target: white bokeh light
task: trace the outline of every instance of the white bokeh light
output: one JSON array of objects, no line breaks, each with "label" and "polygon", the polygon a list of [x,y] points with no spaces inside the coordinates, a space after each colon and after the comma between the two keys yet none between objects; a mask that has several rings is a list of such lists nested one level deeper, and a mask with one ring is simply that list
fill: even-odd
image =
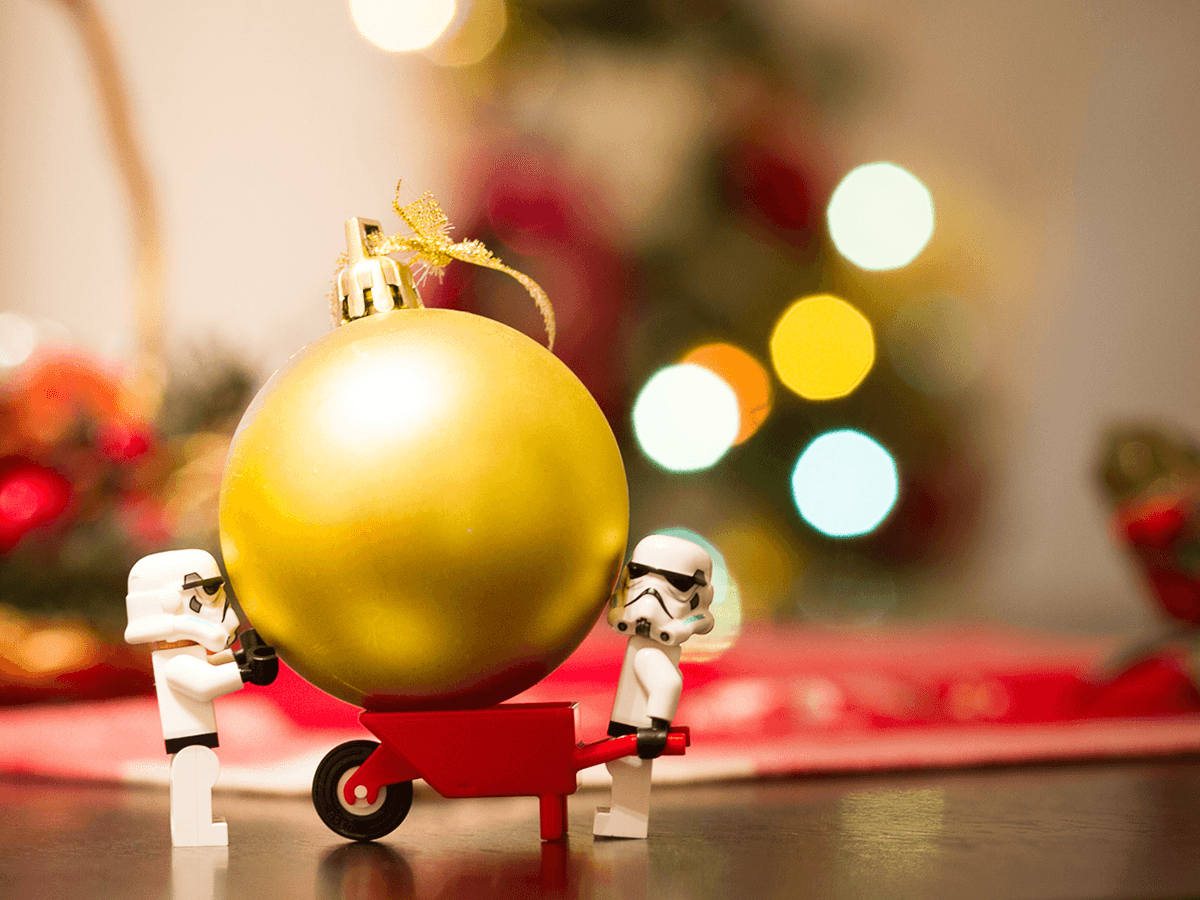
[{"label": "white bokeh light", "polygon": [[0,313],[0,369],[16,367],[26,361],[33,353],[37,340],[37,331],[35,326],[26,319],[14,313]]},{"label": "white bokeh light", "polygon": [[349,0],[350,12],[355,25],[365,38],[381,49],[392,52],[411,52],[425,49],[437,41],[453,21],[456,11],[456,0]]},{"label": "white bokeh light", "polygon": [[851,262],[864,269],[877,271],[899,268],[911,262],[927,245],[934,231],[934,207],[931,193],[916,177],[901,167],[889,162],[877,162],[857,167],[844,177],[831,197],[827,211],[830,235],[838,251]]},{"label": "white bokeh light", "polygon": [[793,496],[801,516],[816,530],[830,537],[852,537],[866,534],[874,530],[893,508],[898,495],[898,475],[894,458],[877,441],[858,431],[847,429],[822,434],[811,442],[800,455],[792,475]]},{"label": "white bokeh light", "polygon": [[670,471],[696,471],[711,467],[730,449],[737,435],[740,421],[736,394],[726,382],[708,369],[691,363],[665,367],[648,380],[634,404],[632,416],[635,436],[644,453],[655,463]]}]

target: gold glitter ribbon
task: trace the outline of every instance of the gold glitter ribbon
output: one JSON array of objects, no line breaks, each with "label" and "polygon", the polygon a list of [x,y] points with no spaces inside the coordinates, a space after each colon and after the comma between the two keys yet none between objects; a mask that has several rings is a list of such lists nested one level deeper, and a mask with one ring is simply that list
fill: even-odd
[{"label": "gold glitter ribbon", "polygon": [[448,218],[430,193],[426,192],[418,199],[406,205],[400,205],[399,184],[393,207],[401,219],[412,231],[412,235],[377,236],[371,239],[371,249],[377,254],[408,252],[414,254],[408,262],[420,262],[424,268],[420,275],[432,272],[439,278],[445,267],[454,259],[506,273],[516,279],[530,294],[542,316],[548,337],[548,348],[552,350],[556,333],[554,312],[547,294],[534,280],[501,262],[479,240],[452,241],[449,235],[452,228]]}]

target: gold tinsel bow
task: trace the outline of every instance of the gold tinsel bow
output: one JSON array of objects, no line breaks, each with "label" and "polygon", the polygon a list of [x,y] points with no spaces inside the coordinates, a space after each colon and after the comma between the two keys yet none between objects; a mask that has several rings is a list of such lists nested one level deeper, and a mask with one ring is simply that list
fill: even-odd
[{"label": "gold tinsel bow", "polygon": [[478,240],[452,241],[449,235],[452,225],[438,203],[428,191],[418,199],[402,207],[399,197],[400,188],[398,183],[396,199],[393,204],[395,211],[413,233],[409,236],[397,235],[387,236],[377,235],[370,239],[371,249],[379,255],[397,252],[409,252],[413,254],[408,263],[419,262],[425,268],[421,275],[432,272],[439,278],[445,267],[454,259],[504,272],[517,280],[533,298],[543,319],[548,337],[548,348],[553,349],[556,331],[554,312],[547,294],[534,280],[504,264],[497,258]]}]

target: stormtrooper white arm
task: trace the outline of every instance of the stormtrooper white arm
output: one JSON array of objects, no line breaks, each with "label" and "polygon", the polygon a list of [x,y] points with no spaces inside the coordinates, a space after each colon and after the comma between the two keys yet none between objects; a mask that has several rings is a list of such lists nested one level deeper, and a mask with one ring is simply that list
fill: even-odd
[{"label": "stormtrooper white arm", "polygon": [[651,646],[638,650],[633,661],[634,672],[646,698],[645,714],[652,719],[660,719],[669,723],[673,720],[681,695],[683,683],[680,671],[661,649]]},{"label": "stormtrooper white arm", "polygon": [[240,689],[244,684],[236,662],[214,665],[190,655],[182,654],[169,659],[163,668],[163,673],[169,686],[197,702],[209,702],[216,698]]}]

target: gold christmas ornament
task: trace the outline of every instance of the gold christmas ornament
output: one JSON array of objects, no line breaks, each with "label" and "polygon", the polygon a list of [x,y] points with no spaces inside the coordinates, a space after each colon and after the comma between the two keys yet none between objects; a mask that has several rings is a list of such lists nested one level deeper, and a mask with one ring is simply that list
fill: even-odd
[{"label": "gold christmas ornament", "polygon": [[628,496],[622,461],[612,432],[593,398],[565,365],[535,341],[504,325],[467,312],[422,308],[406,266],[378,257],[378,223],[350,220],[351,256],[337,283],[343,324],[294,355],[264,386],[249,407],[233,439],[222,483],[219,512],[222,548],[231,584],[252,625],[302,677],[343,700],[372,709],[475,707],[501,702],[534,684],[560,664],[581,641],[605,605],[622,563],[628,528]]}]

